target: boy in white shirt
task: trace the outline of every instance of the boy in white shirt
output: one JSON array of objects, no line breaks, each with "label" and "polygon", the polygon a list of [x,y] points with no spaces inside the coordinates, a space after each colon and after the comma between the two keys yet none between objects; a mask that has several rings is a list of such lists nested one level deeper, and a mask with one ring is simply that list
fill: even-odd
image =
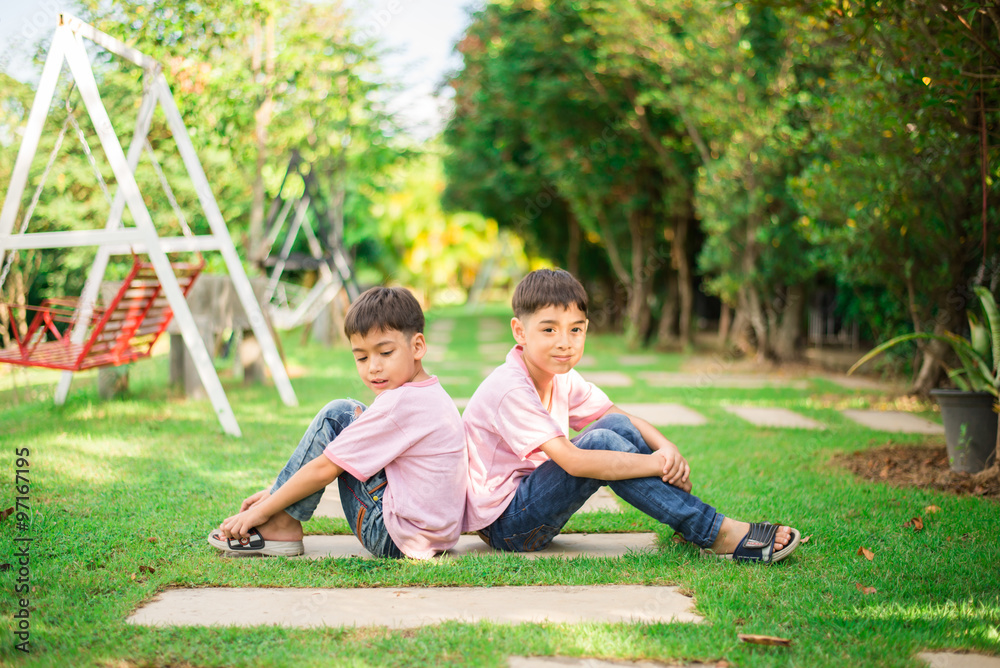
[{"label": "boy in white shirt", "polygon": [[[542,269],[530,273],[518,284],[513,299],[512,333],[517,343],[505,360],[477,389],[463,415],[469,458],[469,485],[464,530],[476,530],[495,550],[532,551],[544,548],[592,494],[605,484],[632,505],[681,533],[685,539],[722,558],[770,563],[783,559],[796,549],[801,537],[796,529],[765,523],[750,524],[729,519],[691,494],[690,467],[677,448],[651,424],[616,407],[604,393],[573,369],[583,354],[587,325],[587,295],[581,284],[567,271]],[[570,441],[569,428],[578,429],[590,428]]]},{"label": "boy in white shirt", "polygon": [[371,407],[350,399],[333,401],[318,413],[270,490],[262,490],[243,501],[240,513],[228,518],[208,536],[209,543],[231,556],[293,556],[303,553],[302,523],[312,516],[326,487],[336,479],[348,523],[363,545],[376,556],[430,558],[453,547],[460,535],[466,495],[467,460],[460,414],[438,380],[424,371],[421,361],[427,349],[423,334],[424,318],[420,305],[406,289],[378,287],[364,292],[351,306],[344,321],[360,377],[377,395]]}]

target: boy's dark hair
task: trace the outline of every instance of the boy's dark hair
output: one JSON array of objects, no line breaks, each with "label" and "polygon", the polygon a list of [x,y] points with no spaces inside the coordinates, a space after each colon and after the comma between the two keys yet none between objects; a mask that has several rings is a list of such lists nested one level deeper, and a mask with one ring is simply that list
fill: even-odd
[{"label": "boy's dark hair", "polygon": [[398,330],[408,337],[423,332],[425,320],[420,304],[408,290],[402,287],[373,287],[361,294],[351,305],[345,317],[344,330],[348,338],[356,334],[363,337],[374,331]]},{"label": "boy's dark hair", "polygon": [[566,309],[575,304],[586,317],[588,309],[588,297],[582,284],[570,273],[561,269],[540,269],[529,273],[516,286],[512,302],[515,317],[521,319],[549,306],[560,306]]}]

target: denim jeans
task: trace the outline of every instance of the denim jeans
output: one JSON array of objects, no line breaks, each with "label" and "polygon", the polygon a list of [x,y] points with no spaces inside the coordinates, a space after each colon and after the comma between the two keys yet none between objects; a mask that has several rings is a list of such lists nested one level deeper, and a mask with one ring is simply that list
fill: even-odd
[{"label": "denim jeans", "polygon": [[[348,523],[365,548],[376,556],[398,558],[404,556],[387,532],[384,522],[382,503],[387,485],[386,475],[383,469],[363,483],[345,471],[337,478],[341,501]],[[299,470],[318,456],[322,456],[327,445],[331,442],[366,409],[366,405],[351,399],[330,401],[315,417],[303,436],[299,444],[278,476],[272,489],[272,493],[281,487]],[[319,490],[284,509],[294,519],[304,522],[311,518],[321,500],[324,490]]]},{"label": "denim jeans", "polygon": [[[500,517],[479,533],[496,550],[526,552],[542,549],[555,537],[573,514],[603,485],[608,485],[615,493],[633,506],[682,534],[686,540],[703,547],[710,546],[718,535],[724,516],[696,497],[655,477],[609,481],[571,476],[550,459],[521,481],[513,499]],[[652,452],[630,420],[622,414],[609,414],[597,421],[571,441],[580,449],[613,451],[648,454]]]}]

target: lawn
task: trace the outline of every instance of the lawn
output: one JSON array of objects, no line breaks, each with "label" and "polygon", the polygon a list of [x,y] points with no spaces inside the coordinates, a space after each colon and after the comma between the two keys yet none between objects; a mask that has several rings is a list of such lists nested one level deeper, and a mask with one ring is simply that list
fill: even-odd
[{"label": "lawn", "polygon": [[[99,402],[93,374],[78,377],[65,407],[52,406],[55,373],[0,370],[2,507],[14,506],[17,451],[28,449],[30,520],[25,533],[18,530],[15,515],[0,522],[2,540],[0,601],[6,623],[0,663],[48,666],[133,666],[505,665],[510,655],[551,655],[660,660],[667,663],[727,661],[736,666],[918,666],[917,651],[946,649],[1000,654],[1000,511],[995,501],[861,482],[830,461],[838,454],[893,442],[921,443],[930,437],[885,434],[864,429],[842,417],[833,406],[864,406],[878,400],[814,378],[807,389],[722,390],[709,387],[654,389],[641,384],[607,390],[620,403],[666,401],[686,404],[709,418],[709,425],[665,430],[692,462],[695,492],[727,514],[742,519],[781,521],[799,527],[809,539],[790,559],[771,567],[737,565],[701,558],[695,547],[670,541],[673,532],[632,510],[571,520],[570,531],[658,531],[661,551],[616,559],[530,560],[506,554],[435,561],[224,559],[205,542],[205,534],[250,494],[269,483],[315,412],[328,400],[348,395],[369,402],[347,350],[304,345],[295,333],[283,339],[300,406],[285,408],[272,387],[248,387],[224,376],[223,380],[244,438],[224,437],[207,401],[187,401],[166,387],[166,356],[134,365],[127,398]],[[515,626],[450,622],[420,629],[144,628],[127,625],[124,619],[147,599],[169,587],[357,587],[360,606],[367,587],[572,585],[603,584],[675,584],[692,597],[706,624],[538,624]],[[470,314],[456,310],[430,314],[430,319],[457,319],[444,362],[428,364],[455,397],[470,397],[486,369],[503,360],[482,358],[475,342],[481,319],[504,320],[501,310]],[[787,407],[829,426],[820,432],[756,428],[721,409],[723,403]],[[595,335],[587,344],[597,370],[678,370],[683,359],[662,353],[648,368],[623,368],[618,337]],[[25,595],[30,597],[30,653],[16,651],[14,614]],[[19,565],[14,553],[20,536],[30,536],[30,593],[16,594]],[[738,632],[791,638],[791,648],[749,646],[738,642]],[[307,523],[308,533],[348,533],[345,522],[326,519]],[[924,519],[922,532],[903,525],[916,515]],[[860,546],[874,553],[872,561],[858,554]]]}]

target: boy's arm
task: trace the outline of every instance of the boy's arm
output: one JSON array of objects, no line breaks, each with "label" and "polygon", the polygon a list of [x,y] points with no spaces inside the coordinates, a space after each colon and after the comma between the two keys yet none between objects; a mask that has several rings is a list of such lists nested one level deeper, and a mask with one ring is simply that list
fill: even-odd
[{"label": "boy's arm", "polygon": [[690,492],[691,486],[689,481],[690,467],[687,461],[680,453],[678,447],[664,436],[659,430],[646,420],[630,414],[622,410],[615,404],[604,414],[616,413],[625,415],[639,432],[645,442],[652,450],[662,453],[668,464],[668,468],[664,477],[664,481]]},{"label": "boy's arm", "polygon": [[648,455],[605,450],[589,450],[577,448],[566,436],[559,436],[542,444],[539,449],[571,476],[605,480],[621,480],[645,477],[660,477],[666,482],[666,460],[659,451]]},{"label": "boy's arm", "polygon": [[290,478],[285,484],[272,494],[244,511],[225,520],[220,526],[222,533],[229,538],[235,538],[249,536],[249,530],[267,521],[271,517],[294,503],[327,486],[343,473],[343,469],[335,464],[326,455],[321,455],[305,465]]}]

